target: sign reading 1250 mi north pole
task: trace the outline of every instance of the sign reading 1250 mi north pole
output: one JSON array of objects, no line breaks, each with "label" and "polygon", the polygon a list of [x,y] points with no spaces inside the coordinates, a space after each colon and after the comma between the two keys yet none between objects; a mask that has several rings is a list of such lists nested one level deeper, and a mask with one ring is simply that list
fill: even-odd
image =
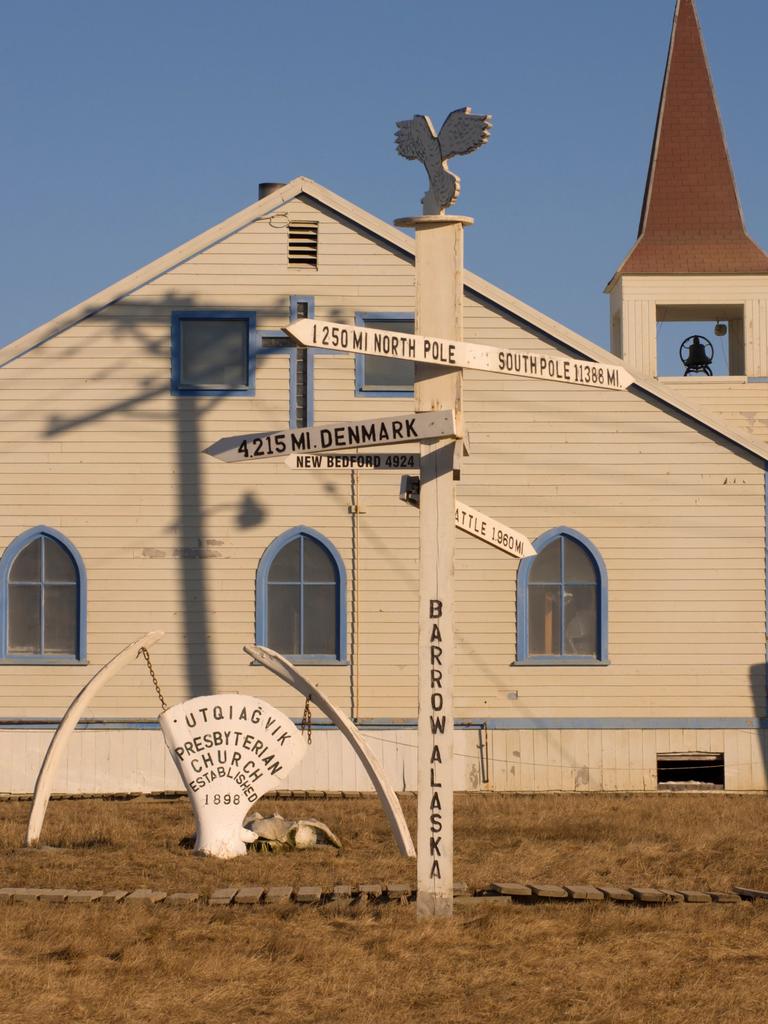
[{"label": "sign reading 1250 mi north pole", "polygon": [[627,370],[620,366],[553,355],[546,352],[525,352],[512,349],[395,332],[303,318],[282,329],[302,345],[329,350],[409,360],[442,366],[473,369],[509,375],[620,391],[625,390],[634,382]]}]

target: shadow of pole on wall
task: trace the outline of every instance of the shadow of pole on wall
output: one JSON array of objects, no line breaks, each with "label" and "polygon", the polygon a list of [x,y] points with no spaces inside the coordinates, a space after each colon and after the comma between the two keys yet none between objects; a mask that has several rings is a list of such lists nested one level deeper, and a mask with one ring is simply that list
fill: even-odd
[{"label": "shadow of pole on wall", "polygon": [[758,729],[759,745],[763,776],[762,780],[754,779],[754,787],[768,791],[768,661],[760,663],[754,664],[750,667],[750,681],[754,714],[758,721]]},{"label": "shadow of pole on wall", "polygon": [[[116,532],[112,543],[125,549],[126,557],[138,557],[146,571],[141,574],[147,597],[143,613],[151,625],[163,625],[172,639],[171,622],[160,622],[152,596],[171,560],[178,583],[181,624],[177,635],[183,660],[181,699],[216,692],[211,639],[213,630],[209,573],[210,560],[237,557],[236,549],[227,551],[222,538],[233,525],[238,530],[252,529],[263,521],[264,509],[243,475],[216,484],[214,492],[225,500],[206,505],[203,484],[204,449],[213,439],[205,421],[228,397],[171,394],[170,367],[170,311],[189,311],[200,307],[190,295],[170,290],[156,301],[134,302],[131,317],[125,317],[125,307],[98,313],[113,344],[110,362],[88,377],[103,384],[102,396],[114,389],[122,396],[68,417],[54,413],[49,417],[42,436],[78,445],[78,432],[94,423],[109,423],[110,432],[126,439],[120,454],[121,478],[143,496],[134,502],[115,494],[113,511],[122,516],[133,511],[140,525],[145,514],[150,522],[159,512],[164,518],[160,525],[147,525],[145,537],[123,538]],[[90,497],[103,496],[101,477],[113,468],[94,458],[90,467],[94,488]],[[288,310],[281,308],[258,310],[263,323],[287,323]],[[238,398],[236,408],[242,412],[242,428],[247,431],[253,404]],[[160,453],[167,451],[166,461],[143,456],[146,441]],[[168,535],[168,542],[152,547],[148,536],[159,531]],[[164,488],[156,470],[161,464],[175,485]],[[90,339],[69,354],[85,355]],[[158,483],[163,493],[152,502],[152,485]],[[146,431],[146,424],[157,424],[157,430]],[[164,436],[172,443],[169,452],[164,443]]]}]

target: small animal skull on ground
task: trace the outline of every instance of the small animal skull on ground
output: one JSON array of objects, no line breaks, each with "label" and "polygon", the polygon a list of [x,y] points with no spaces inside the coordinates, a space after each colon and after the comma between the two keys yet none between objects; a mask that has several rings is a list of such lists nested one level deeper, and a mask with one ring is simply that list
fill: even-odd
[{"label": "small animal skull on ground", "polygon": [[246,830],[253,832],[254,836],[253,841],[257,849],[264,848],[273,851],[285,849],[306,849],[321,845],[329,845],[340,849],[343,845],[327,825],[314,819],[293,821],[284,819],[279,813],[265,819],[259,812],[255,812],[243,823]]}]

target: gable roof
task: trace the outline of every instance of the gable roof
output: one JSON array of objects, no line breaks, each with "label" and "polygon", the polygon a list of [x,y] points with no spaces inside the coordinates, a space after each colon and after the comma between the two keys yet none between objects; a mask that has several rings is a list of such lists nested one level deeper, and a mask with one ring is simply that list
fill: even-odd
[{"label": "gable roof", "polygon": [[768,255],[747,235],[694,0],[677,0],[637,240],[615,276],[630,274],[749,274],[768,273]]},{"label": "gable roof", "polygon": [[[65,312],[0,349],[0,370],[33,349],[45,343],[78,323],[92,316],[255,221],[276,212],[287,202],[296,198],[305,198],[328,209],[333,214],[343,217],[412,261],[415,255],[415,243],[413,238],[308,178],[297,177],[272,193]],[[706,427],[750,454],[768,462],[768,446],[750,434],[744,433],[705,411],[679,399],[677,395],[654,379],[639,377],[618,357],[474,274],[465,270],[465,290],[513,317],[525,327],[578,357],[629,368],[635,379],[634,388],[649,399],[655,399],[669,408]]]}]

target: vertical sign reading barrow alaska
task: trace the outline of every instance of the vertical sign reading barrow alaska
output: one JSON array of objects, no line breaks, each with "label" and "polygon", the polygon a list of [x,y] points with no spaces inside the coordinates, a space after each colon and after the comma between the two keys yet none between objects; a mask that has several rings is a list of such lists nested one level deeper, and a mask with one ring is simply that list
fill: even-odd
[{"label": "vertical sign reading barrow alaska", "polygon": [[[430,599],[429,604],[430,728],[432,739],[429,766],[429,881],[444,879],[445,874],[452,875],[453,835],[445,833],[444,824],[443,790],[449,791],[452,799],[452,749],[449,757],[444,750],[447,718],[445,711],[445,697],[443,687],[443,641],[441,627],[443,609],[442,600]],[[446,863],[449,867],[446,873]]]},{"label": "vertical sign reading barrow alaska", "polygon": [[253,841],[253,834],[242,827],[245,814],[257,799],[278,785],[306,753],[307,746],[300,733],[287,716],[260,699],[248,695],[223,694],[195,698],[170,708],[160,716],[159,721],[166,743],[178,768],[192,803],[197,828],[195,851],[220,858],[230,858],[246,853],[246,842]]}]

